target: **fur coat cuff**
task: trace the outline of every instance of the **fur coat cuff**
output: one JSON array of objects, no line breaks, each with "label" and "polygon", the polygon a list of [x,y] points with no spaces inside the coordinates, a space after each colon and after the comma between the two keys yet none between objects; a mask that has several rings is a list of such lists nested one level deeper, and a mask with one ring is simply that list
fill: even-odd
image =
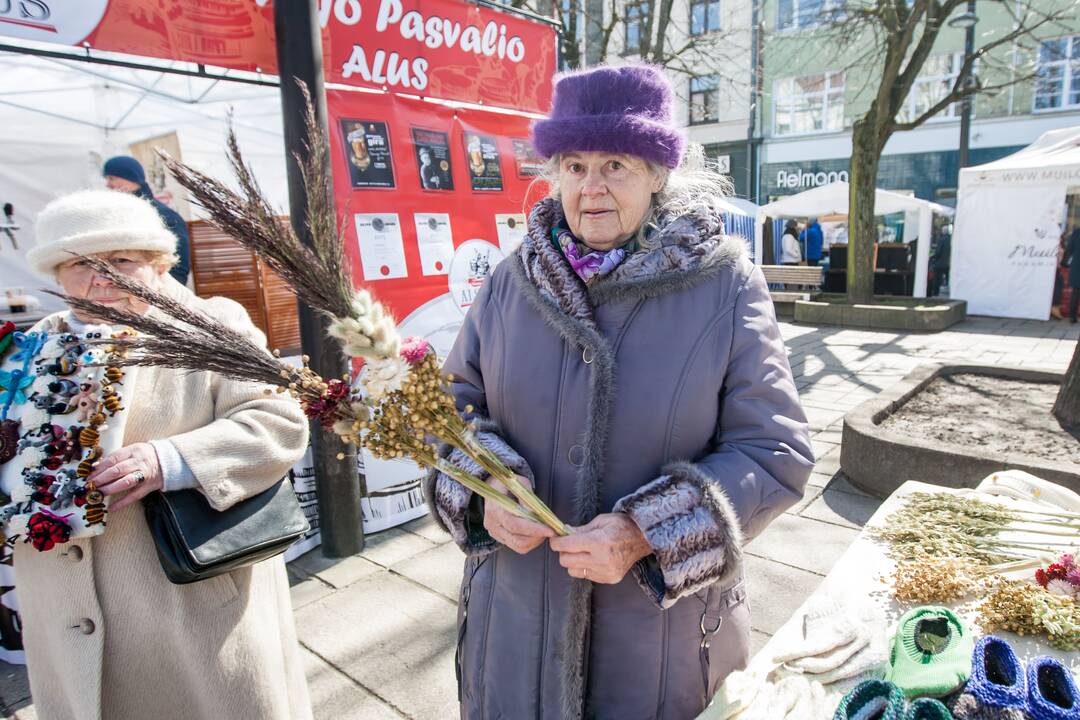
[{"label": "fur coat cuff", "polygon": [[632,571],[643,589],[661,608],[671,607],[678,599],[714,583],[730,580],[739,571],[742,555],[742,539],[739,520],[731,503],[717,482],[692,463],[676,462],[665,467],[663,475],[618,501],[612,511],[626,513],[635,521],[653,550],[653,554],[636,564]]},{"label": "fur coat cuff", "polygon": [[[424,494],[430,513],[440,527],[450,534],[455,543],[468,555],[484,555],[497,549],[497,544],[483,526],[483,499],[461,485],[443,473],[431,469],[423,481]],[[505,442],[494,423],[477,419],[476,424],[478,440],[513,471],[533,481],[533,474],[525,460]],[[444,443],[439,450],[439,455],[463,470],[482,480],[487,480],[489,474],[463,452]]]}]

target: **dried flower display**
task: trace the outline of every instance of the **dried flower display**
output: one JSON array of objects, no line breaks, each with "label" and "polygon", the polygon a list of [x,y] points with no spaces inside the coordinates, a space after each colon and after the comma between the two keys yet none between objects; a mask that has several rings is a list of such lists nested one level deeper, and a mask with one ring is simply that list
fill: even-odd
[{"label": "dried flower display", "polygon": [[[1032,561],[1034,566],[1044,553],[1054,548],[1071,549],[1080,545],[1080,515],[1074,513],[1021,510],[951,493],[914,493],[907,498],[903,507],[888,517],[884,526],[873,531],[874,537],[888,544],[892,556],[898,560],[928,558],[958,558],[993,567],[1016,561]],[[1031,539],[1019,540],[1006,534],[1018,532]]]},{"label": "dried flower display", "polygon": [[1055,594],[1034,583],[1010,580],[998,577],[988,583],[989,594],[979,608],[979,623],[984,631],[1007,630],[1022,635],[1041,635],[1046,637],[1050,645],[1058,649],[1071,651],[1080,650],[1080,605],[1071,597]]}]

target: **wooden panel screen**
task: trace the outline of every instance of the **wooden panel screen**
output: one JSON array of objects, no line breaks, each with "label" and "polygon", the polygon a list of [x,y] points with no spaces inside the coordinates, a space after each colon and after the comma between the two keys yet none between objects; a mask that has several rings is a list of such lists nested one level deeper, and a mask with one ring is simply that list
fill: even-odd
[{"label": "wooden panel screen", "polygon": [[299,348],[299,329],[295,297],[284,282],[243,246],[205,221],[196,221],[189,224],[192,272],[196,294],[202,297],[221,296],[234,300],[244,306],[255,325],[266,334],[270,348],[279,348],[285,354],[291,354]]}]

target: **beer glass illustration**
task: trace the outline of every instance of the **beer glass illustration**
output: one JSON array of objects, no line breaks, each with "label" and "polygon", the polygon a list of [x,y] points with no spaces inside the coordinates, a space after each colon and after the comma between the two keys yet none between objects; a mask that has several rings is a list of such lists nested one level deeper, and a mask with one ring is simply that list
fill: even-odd
[{"label": "beer glass illustration", "polygon": [[474,135],[469,137],[467,146],[469,161],[469,167],[473,174],[478,176],[483,174],[485,166],[482,154],[480,137]]},{"label": "beer glass illustration", "polygon": [[350,159],[353,165],[362,171],[366,170],[371,164],[371,158],[368,149],[365,130],[361,127],[354,130],[348,134],[347,139],[351,149],[351,155]]}]

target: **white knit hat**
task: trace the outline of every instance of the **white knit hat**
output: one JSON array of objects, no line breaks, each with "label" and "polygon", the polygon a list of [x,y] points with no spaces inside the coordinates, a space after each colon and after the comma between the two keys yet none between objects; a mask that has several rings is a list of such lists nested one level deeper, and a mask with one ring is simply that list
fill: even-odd
[{"label": "white knit hat", "polygon": [[144,199],[125,192],[106,190],[84,190],[63,196],[49,203],[38,215],[35,230],[36,245],[27,252],[26,259],[31,268],[44,275],[49,276],[59,264],[72,259],[72,253],[88,255],[128,250],[175,253],[177,240],[164,224],[154,207]]}]

